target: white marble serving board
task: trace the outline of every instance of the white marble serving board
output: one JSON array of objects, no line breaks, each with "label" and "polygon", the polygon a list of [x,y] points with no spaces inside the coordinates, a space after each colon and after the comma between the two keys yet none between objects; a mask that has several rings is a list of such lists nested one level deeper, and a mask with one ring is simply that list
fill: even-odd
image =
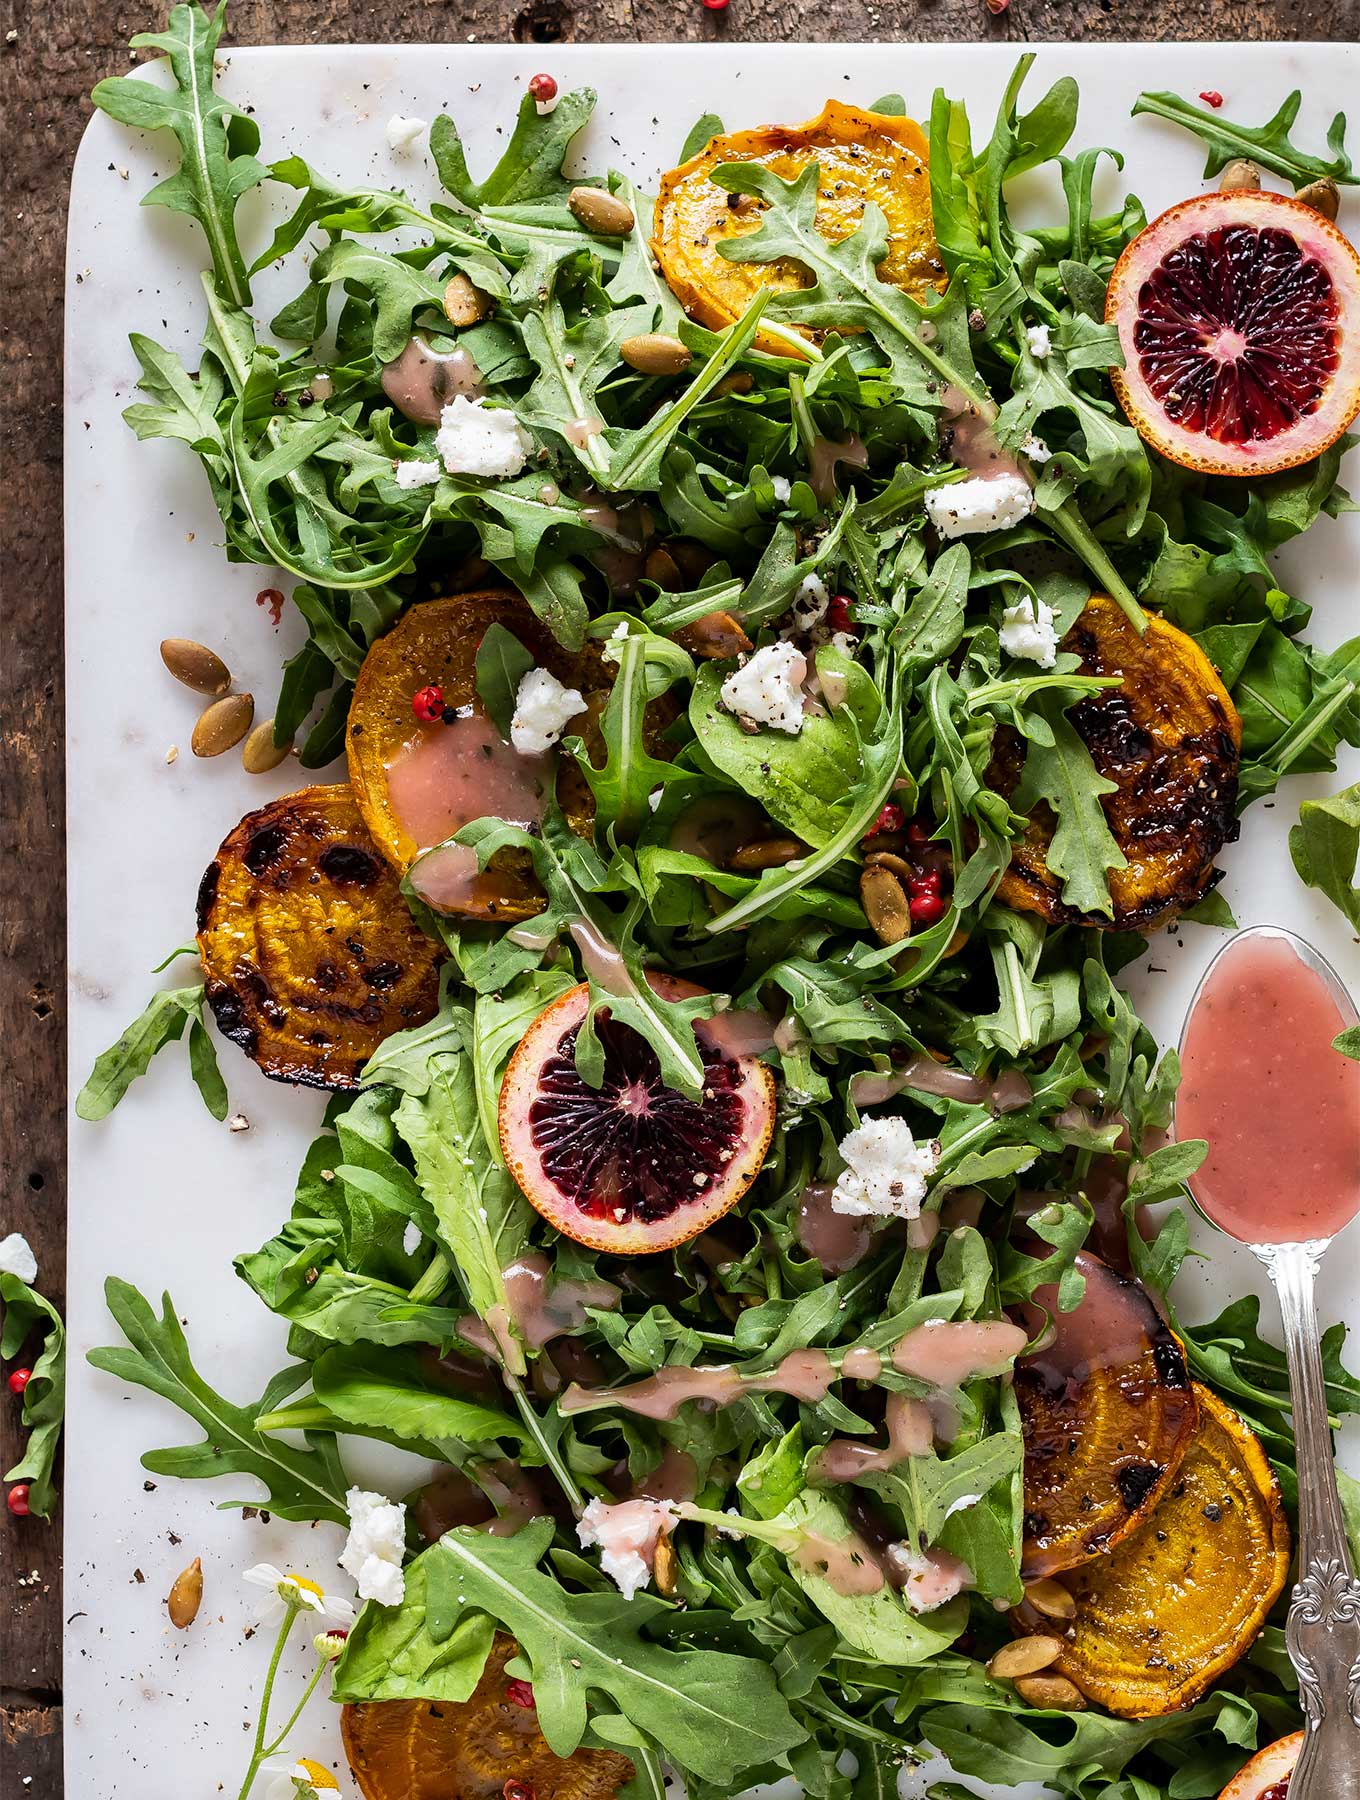
[{"label": "white marble serving board", "polygon": [[[250,1130],[232,1135],[200,1106],[180,1054],[167,1053],[105,1124],[71,1124],[69,1269],[71,1377],[66,1463],[67,1759],[68,1800],[175,1800],[237,1791],[246,1759],[247,1717],[267,1657],[263,1639],[244,1637],[252,1602],[239,1573],[258,1559],[336,1579],[337,1530],[246,1520],[214,1503],[249,1491],[249,1481],[147,1483],[140,1452],[199,1436],[170,1406],[88,1369],[85,1351],[113,1340],[101,1283],[113,1271],[155,1296],[170,1288],[205,1376],[238,1400],[255,1395],[284,1358],[282,1329],[231,1272],[232,1255],[258,1246],[287,1214],[295,1172],[322,1110],[318,1096],[270,1084],[228,1045],[221,1065]],[[170,164],[166,137],[139,137],[96,115],[78,153],[72,192],[67,284],[66,499],[71,1076],[74,1086],[162,980],[148,970],[191,933],[198,876],[240,813],[299,783],[295,766],[251,779],[234,754],[206,764],[188,754],[196,700],[163,672],[156,646],[167,634],[216,646],[268,715],[282,659],[299,641],[291,612],[277,630],[254,598],[271,574],[229,563],[197,461],[179,444],[137,444],[119,416],[134,396],[133,329],[194,358],[202,323],[202,241],[190,221],[138,201]],[[813,114],[829,94],[866,103],[895,89],[922,115],[937,83],[968,100],[980,143],[1015,57],[1009,45],[526,47],[460,45],[250,49],[225,55],[224,90],[258,117],[266,161],[293,151],[340,179],[407,185],[417,197],[438,193],[431,163],[391,155],[383,128],[391,115],[455,114],[478,170],[494,159],[526,79],[540,68],[602,94],[584,155],[591,167],[623,166],[648,186],[673,159],[696,115],[715,110],[731,127]],[[1084,90],[1077,144],[1115,142],[1127,155],[1125,176],[1101,175],[1112,200],[1127,183],[1154,210],[1201,188],[1201,154],[1192,139],[1128,111],[1140,88],[1219,89],[1234,116],[1263,119],[1292,86],[1304,88],[1308,140],[1355,95],[1360,55],[1352,45],[1041,46],[1028,103],[1061,73],[1076,74]],[[1250,813],[1241,843],[1225,852],[1225,892],[1242,922],[1287,921],[1358,977],[1360,960],[1340,918],[1295,882],[1284,842],[1299,800],[1334,784],[1327,778],[1288,781],[1277,800]],[[1329,647],[1355,630],[1360,516],[1321,524],[1280,561],[1282,582],[1315,605],[1314,640]],[[1154,940],[1138,987],[1152,1026],[1173,1041],[1191,990],[1222,934],[1193,928]],[[1257,1281],[1252,1261],[1219,1241],[1182,1290],[1197,1314]],[[206,1595],[196,1626],[183,1634],[167,1625],[164,1601],[172,1576],[195,1555],[203,1559]],[[1360,1324],[1353,1232],[1334,1254],[1323,1285],[1326,1312]],[[335,1710],[318,1697],[293,1741],[298,1751],[340,1766]],[[1251,1088],[1251,1021],[1243,1021],[1243,1104],[1270,1104]],[[309,1649],[284,1666],[290,1694],[311,1662]],[[253,252],[268,227],[262,202],[244,235]],[[279,289],[258,281],[263,316]]]}]

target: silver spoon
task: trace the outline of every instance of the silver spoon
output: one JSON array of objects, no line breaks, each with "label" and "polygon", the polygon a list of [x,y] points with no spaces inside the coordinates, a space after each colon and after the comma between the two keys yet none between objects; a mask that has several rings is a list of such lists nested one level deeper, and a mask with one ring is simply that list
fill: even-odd
[{"label": "silver spoon", "polygon": [[[1289,1784],[1289,1800],[1360,1800],[1360,1584],[1352,1566],[1335,1474],[1315,1299],[1315,1277],[1331,1237],[1296,1243],[1249,1244],[1268,1272],[1281,1306],[1296,1440],[1299,1499],[1298,1580],[1292,1595],[1286,1626],[1287,1649],[1298,1676],[1305,1723],[1303,1746]],[[1250,935],[1281,938],[1328,984],[1348,1025],[1360,1020],[1356,1006],[1337,972],[1313,947],[1293,933],[1275,926],[1256,926],[1235,935],[1213,961],[1198,986],[1190,1013],[1221,957]]]}]

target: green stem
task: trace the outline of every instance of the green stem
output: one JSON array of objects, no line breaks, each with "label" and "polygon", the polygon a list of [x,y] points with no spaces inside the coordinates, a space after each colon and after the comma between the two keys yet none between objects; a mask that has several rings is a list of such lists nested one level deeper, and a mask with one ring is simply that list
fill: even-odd
[{"label": "green stem", "polygon": [[450,1262],[442,1250],[436,1252],[430,1263],[410,1290],[411,1303],[421,1304],[435,1300],[447,1285],[451,1270]]},{"label": "green stem", "polygon": [[567,1498],[576,1516],[580,1517],[586,1505],[584,1494],[555,1447],[549,1440],[538,1416],[518,1380],[507,1372],[505,1378],[517,1408],[559,1486]]},{"label": "green stem", "polygon": [[256,1429],[262,1432],[272,1432],[286,1430],[321,1430],[338,1431],[343,1429],[343,1422],[326,1407],[320,1404],[305,1404],[301,1403],[259,1415],[254,1422]]},{"label": "green stem", "polygon": [[297,1722],[329,1664],[327,1659],[319,1657],[317,1665],[297,1705],[284,1726],[267,1747],[265,1755],[271,1755],[276,1752],[288,1736]]},{"label": "green stem", "polygon": [[1057,510],[1038,506],[1037,512],[1057,537],[1070,548],[1099,580],[1141,635],[1147,631],[1148,617],[1082,517],[1073,500],[1069,498]]},{"label": "green stem", "polygon": [[237,1800],[247,1800],[262,1761],[269,1752],[265,1746],[265,1736],[273,1688],[282,1652],[301,1604],[295,1601],[285,1601],[285,1613],[274,1647],[264,1684],[251,1759]]}]

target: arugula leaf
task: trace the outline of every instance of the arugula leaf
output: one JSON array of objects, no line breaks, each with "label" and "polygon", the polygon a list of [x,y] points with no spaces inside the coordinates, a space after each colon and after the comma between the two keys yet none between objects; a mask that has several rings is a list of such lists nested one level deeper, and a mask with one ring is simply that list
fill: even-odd
[{"label": "arugula leaf", "polygon": [[0,1299],[3,1303],[3,1329],[0,1333],[0,1359],[11,1362],[34,1332],[42,1332],[42,1347],[30,1364],[31,1372],[22,1397],[20,1420],[27,1437],[20,1459],[3,1476],[4,1481],[28,1483],[29,1512],[50,1520],[56,1501],[54,1469],[64,1413],[66,1366],[65,1332],[60,1315],[49,1300],[9,1272],[0,1272]]},{"label": "arugula leaf", "polygon": [[530,1672],[540,1727],[556,1755],[569,1756],[580,1743],[587,1724],[589,1694],[604,1693],[662,1754],[707,1781],[738,1786],[741,1774],[780,1756],[807,1736],[777,1689],[770,1667],[757,1659],[698,1649],[671,1649],[653,1639],[671,1609],[650,1594],[570,1593],[537,1566],[554,1535],[551,1520],[539,1520],[506,1539],[455,1528],[425,1553],[428,1630],[437,1643],[451,1636],[470,1607],[482,1609],[515,1636]]},{"label": "arugula leaf", "polygon": [[236,234],[235,211],[240,198],[267,178],[268,171],[258,159],[259,132],[254,120],[214,91],[214,60],[225,21],[225,0],[208,16],[194,3],[173,6],[165,33],[140,33],[131,39],[132,46],[165,52],[173,82],[168,89],[146,79],[117,77],[98,82],[91,95],[94,104],[119,122],[141,130],[172,130],[180,143],[181,167],[147,194],[142,204],[162,205],[195,218],[207,236],[217,285],[225,302],[238,307],[248,306],[251,290]]},{"label": "arugula leaf", "polygon": [[1328,130],[1327,142],[1333,156],[1326,160],[1299,150],[1288,136],[1300,112],[1302,93],[1297,89],[1291,92],[1270,119],[1258,127],[1244,126],[1165,91],[1142,93],[1132,109],[1132,115],[1149,114],[1186,128],[1206,144],[1205,180],[1219,174],[1229,161],[1242,157],[1293,183],[1296,189],[1327,176],[1342,185],[1353,185],[1359,180],[1344,149],[1345,113],[1337,113]]},{"label": "arugula leaf", "polygon": [[329,1349],[312,1365],[312,1384],[317,1400],[346,1424],[379,1427],[400,1439],[457,1440],[467,1444],[493,1444],[498,1439],[522,1442],[531,1441],[522,1423],[495,1409],[462,1397],[452,1386],[439,1384],[432,1359],[412,1349],[377,1352],[365,1347]]},{"label": "arugula leaf", "polygon": [[167,1045],[176,1041],[190,1028],[189,1052],[191,1073],[207,1108],[218,1121],[225,1119],[228,1108],[227,1091],[218,1067],[215,1050],[203,1021],[204,984],[194,986],[157,992],[141,1014],[106,1051],[102,1052],[76,1098],[75,1111],[80,1119],[93,1122],[103,1119],[116,1107],[134,1080],[145,1074],[154,1056]]},{"label": "arugula leaf", "polygon": [[1298,823],[1289,832],[1289,848],[1299,878],[1308,886],[1316,888],[1329,897],[1356,930],[1360,931],[1360,886],[1356,879],[1357,855],[1360,851],[1360,783],[1330,797],[1302,802]]},{"label": "arugula leaf", "polygon": [[521,99],[515,128],[493,171],[482,182],[472,182],[460,136],[452,119],[443,114],[435,120],[430,133],[430,151],[444,187],[469,209],[510,205],[564,195],[573,184],[562,174],[562,165],[573,139],[589,120],[598,99],[594,90],[587,87],[564,92],[550,112],[540,115],[533,99],[527,92]]},{"label": "arugula leaf", "polygon": [[429,1632],[426,1590],[429,1552],[406,1565],[404,1598],[397,1608],[370,1603],[362,1608],[335,1666],[331,1698],[340,1704],[418,1698],[457,1704],[468,1699],[480,1680],[495,1637],[495,1623],[486,1613],[469,1609],[454,1628],[437,1643]]},{"label": "arugula leaf", "polygon": [[1114,914],[1106,877],[1109,870],[1127,867],[1127,859],[1117,846],[1098,797],[1116,791],[1117,784],[1097,773],[1086,745],[1053,694],[1045,694],[1035,708],[1048,724],[1053,739],[1049,745],[1030,740],[1024,769],[1013,803],[1019,811],[1030,812],[1039,800],[1046,800],[1056,811],[1057,823],[1046,857],[1049,867],[1063,880],[1063,901],[1082,913]]},{"label": "arugula leaf", "polygon": [[[257,1430],[254,1420],[299,1384],[306,1371],[291,1368],[273,1379],[255,1406],[239,1407],[220,1396],[196,1373],[171,1297],[165,1294],[161,1318],[134,1287],[112,1276],[105,1283],[106,1301],[129,1346],[92,1349],[86,1357],[92,1366],[169,1399],[205,1430],[200,1443],[145,1453],[141,1464],[153,1473],[197,1480],[229,1473],[249,1474],[264,1485],[269,1509],[284,1519],[348,1521],[344,1500],[348,1484],[332,1438],[309,1439],[304,1451],[267,1437]],[[226,1508],[249,1504],[245,1500],[219,1503]]]},{"label": "arugula leaf", "polygon": [[518,689],[523,678],[534,666],[534,657],[510,631],[498,621],[493,620],[486,630],[477,648],[475,662],[475,683],[477,693],[502,739],[509,742]]},{"label": "arugula leaf", "polygon": [[725,127],[720,117],[713,113],[704,113],[695,122],[686,137],[680,151],[678,161],[683,164],[700,154],[714,138],[724,133]]},{"label": "arugula leaf", "polygon": [[405,1093],[393,1116],[398,1130],[414,1154],[418,1179],[435,1215],[440,1240],[454,1261],[473,1309],[488,1324],[510,1374],[522,1375],[526,1367],[522,1343],[513,1328],[502,1271],[527,1248],[531,1215],[528,1205],[502,1164],[488,1160],[483,1143],[469,1050],[472,1040],[472,1018],[461,1008],[451,1012],[463,1043],[461,1052],[436,1054],[429,1061],[429,1086],[424,1094]]}]

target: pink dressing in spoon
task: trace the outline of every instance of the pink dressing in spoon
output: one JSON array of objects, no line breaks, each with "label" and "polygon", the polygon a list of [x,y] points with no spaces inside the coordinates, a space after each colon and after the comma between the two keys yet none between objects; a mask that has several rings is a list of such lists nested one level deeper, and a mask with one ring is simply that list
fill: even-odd
[{"label": "pink dressing in spoon", "polygon": [[1196,1201],[1213,1223],[1248,1244],[1297,1242],[1332,1237],[1360,1209],[1360,1064],[1332,1049],[1333,1039],[1357,1017],[1322,973],[1303,958],[1289,934],[1253,930],[1232,941],[1212,965],[1191,1009],[1181,1044],[1183,1076],[1176,1102],[1176,1137],[1208,1141],[1208,1156],[1189,1182]]}]

